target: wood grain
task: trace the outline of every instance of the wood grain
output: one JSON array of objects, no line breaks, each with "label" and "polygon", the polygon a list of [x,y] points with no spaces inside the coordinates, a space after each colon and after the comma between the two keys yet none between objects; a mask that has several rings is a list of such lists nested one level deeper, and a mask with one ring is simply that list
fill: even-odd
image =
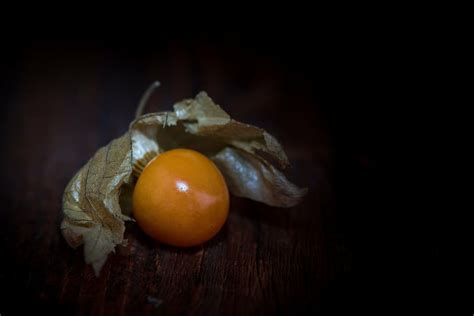
[{"label": "wood grain", "polygon": [[[273,58],[232,47],[171,41],[165,45],[135,51],[127,45],[116,47],[92,43],[68,45],[61,43],[37,42],[19,49],[13,66],[5,68],[12,81],[2,89],[2,159],[0,232],[2,252],[0,315],[16,314],[29,308],[66,314],[92,315],[235,315],[312,313],[337,310],[337,299],[347,286],[352,267],[352,253],[337,216],[333,180],[333,143],[310,90],[294,82],[294,74],[285,70],[287,66]],[[141,94],[150,82],[157,79],[163,84],[151,100],[148,111],[168,109],[176,101],[204,90],[237,119],[264,127],[281,140],[293,166],[287,174],[296,184],[309,187],[309,193],[302,204],[290,209],[278,209],[232,196],[230,215],[224,229],[213,239],[200,247],[181,249],[157,244],[144,235],[133,222],[127,225],[128,246],[120,248],[108,259],[99,278],[95,277],[90,266],[84,264],[82,251],[69,248],[60,234],[61,196],[68,181],[96,150],[126,130]]]}]

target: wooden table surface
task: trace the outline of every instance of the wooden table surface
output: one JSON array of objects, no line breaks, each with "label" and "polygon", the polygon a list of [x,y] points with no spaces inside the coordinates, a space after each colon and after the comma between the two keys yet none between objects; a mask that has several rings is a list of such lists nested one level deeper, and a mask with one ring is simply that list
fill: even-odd
[{"label": "wooden table surface", "polygon": [[[335,112],[343,108],[330,108],[331,95],[319,94],[325,86],[317,86],[324,79],[315,72],[320,64],[315,62],[309,68],[301,67],[307,60],[296,60],[287,52],[279,54],[272,47],[246,48],[231,42],[167,40],[161,45],[135,47],[131,44],[91,42],[26,42],[7,51],[9,62],[2,65],[1,99],[2,105],[1,130],[1,201],[0,226],[2,265],[0,272],[0,316],[16,314],[31,307],[38,311],[59,312],[64,314],[125,315],[215,315],[286,314],[320,312],[327,314],[344,309],[352,283],[351,215],[345,206],[363,190],[356,185],[370,164],[365,152],[340,141]],[[108,259],[99,277],[95,277],[92,268],[84,263],[82,250],[70,249],[60,234],[59,226],[62,219],[61,197],[68,180],[99,148],[126,131],[142,93],[153,80],[161,80],[162,86],[150,100],[148,111],[169,110],[175,101],[190,97],[203,90],[236,119],[263,127],[281,141],[293,165],[287,176],[295,183],[310,189],[302,204],[290,209],[280,209],[232,196],[229,217],[222,231],[212,240],[201,246],[190,249],[181,249],[155,243],[130,222],[124,235],[129,240],[128,247],[120,247]],[[354,111],[337,116],[346,122]]]}]

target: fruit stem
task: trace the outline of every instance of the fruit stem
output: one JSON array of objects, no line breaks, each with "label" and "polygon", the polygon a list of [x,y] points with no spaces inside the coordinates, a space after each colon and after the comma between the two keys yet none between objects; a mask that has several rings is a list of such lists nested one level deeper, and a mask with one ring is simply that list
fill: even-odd
[{"label": "fruit stem", "polygon": [[155,90],[156,89],[161,85],[159,81],[155,81],[150,85],[141,98],[138,106],[136,112],[135,116],[136,118],[142,115],[143,113],[143,111],[150,97]]}]

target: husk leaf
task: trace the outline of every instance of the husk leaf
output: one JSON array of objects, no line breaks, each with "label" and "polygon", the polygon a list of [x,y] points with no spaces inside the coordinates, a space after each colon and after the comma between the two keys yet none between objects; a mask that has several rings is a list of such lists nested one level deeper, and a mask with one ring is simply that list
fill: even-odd
[{"label": "husk leaf", "polygon": [[[124,244],[124,220],[130,220],[131,205],[130,201],[136,179],[148,162],[162,152],[176,148],[187,148],[199,151],[214,161],[226,179],[230,192],[237,196],[244,197],[278,207],[292,207],[300,202],[307,190],[299,188],[289,181],[280,170],[289,166],[289,161],[283,149],[276,139],[261,128],[235,121],[204,92],[200,92],[195,99],[187,99],[174,104],[174,111],[145,114],[138,117],[130,124],[129,131],[99,150],[78,172],[66,187],[63,197],[63,207],[64,217],[61,228],[64,237],[71,247],[75,248],[84,243],[85,262],[92,265],[97,276],[108,255],[117,245]],[[271,162],[277,164],[277,169]]]}]

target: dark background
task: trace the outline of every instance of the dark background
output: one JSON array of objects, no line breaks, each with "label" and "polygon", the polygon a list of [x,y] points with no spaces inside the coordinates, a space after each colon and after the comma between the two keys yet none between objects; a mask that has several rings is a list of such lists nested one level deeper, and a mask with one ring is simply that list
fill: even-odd
[{"label": "dark background", "polygon": [[[357,33],[326,37],[324,33],[307,30],[303,32],[225,32],[211,35],[197,32],[157,36],[153,41],[129,38],[98,40],[25,39],[8,42],[2,53],[0,99],[2,109],[0,138],[2,151],[1,176],[0,249],[2,255],[0,313],[4,315],[32,308],[45,311],[86,314],[223,314],[227,315],[312,313],[337,314],[357,309],[370,310],[383,295],[378,286],[395,278],[386,268],[384,253],[388,248],[381,240],[388,225],[375,208],[383,209],[388,203],[381,204],[380,187],[376,177],[378,150],[385,144],[381,135],[388,118],[384,115],[391,104],[378,75],[388,70],[385,54],[389,47]],[[291,209],[278,209],[232,196],[229,220],[217,237],[202,246],[190,249],[180,249],[154,243],[133,224],[128,224],[125,235],[130,244],[109,257],[98,279],[84,262],[82,251],[69,248],[60,234],[62,192],[68,181],[96,150],[126,131],[142,93],[153,80],[160,80],[162,85],[149,102],[148,111],[169,110],[174,102],[204,90],[235,119],[263,127],[281,141],[292,163],[288,176],[295,183],[310,189],[303,203]],[[159,299],[163,302],[157,309],[149,299]]]}]

